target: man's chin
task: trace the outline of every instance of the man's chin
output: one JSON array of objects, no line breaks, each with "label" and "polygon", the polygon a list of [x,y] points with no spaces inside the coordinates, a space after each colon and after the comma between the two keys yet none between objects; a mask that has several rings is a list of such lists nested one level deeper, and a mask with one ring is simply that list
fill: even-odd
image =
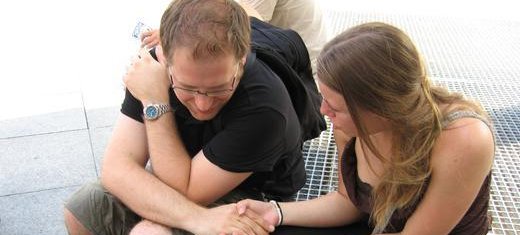
[{"label": "man's chin", "polygon": [[206,113],[202,112],[191,112],[192,116],[196,119],[200,121],[207,121],[212,119],[216,116],[218,112],[210,112]]}]

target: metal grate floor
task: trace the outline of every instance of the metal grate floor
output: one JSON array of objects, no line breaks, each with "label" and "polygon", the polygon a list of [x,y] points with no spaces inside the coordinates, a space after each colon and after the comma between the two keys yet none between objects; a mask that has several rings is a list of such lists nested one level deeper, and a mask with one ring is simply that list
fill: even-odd
[{"label": "metal grate floor", "polygon": [[[489,210],[493,218],[492,231],[488,234],[520,234],[520,97],[518,93],[520,87],[520,22],[468,20],[464,19],[429,17],[424,16],[331,11],[325,11],[325,19],[331,38],[349,27],[365,22],[378,21],[390,23],[404,30],[413,39],[425,58],[431,78],[438,84],[445,86],[450,90],[460,92],[471,98],[479,100],[492,117],[496,141],[496,152],[494,164],[490,206]],[[306,142],[303,149],[308,177],[306,186],[295,195],[295,200],[308,200],[335,190],[337,185],[337,164],[336,149],[330,128],[318,138]]]}]

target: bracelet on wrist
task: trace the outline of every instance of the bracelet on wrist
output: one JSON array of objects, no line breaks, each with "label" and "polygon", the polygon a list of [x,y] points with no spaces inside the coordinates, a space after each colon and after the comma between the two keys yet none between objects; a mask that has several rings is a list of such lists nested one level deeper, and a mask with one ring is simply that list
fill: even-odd
[{"label": "bracelet on wrist", "polygon": [[277,222],[276,226],[280,226],[283,222],[283,214],[281,208],[278,203],[278,202],[274,200],[270,200],[269,202],[274,206],[277,212],[278,216],[278,224]]}]

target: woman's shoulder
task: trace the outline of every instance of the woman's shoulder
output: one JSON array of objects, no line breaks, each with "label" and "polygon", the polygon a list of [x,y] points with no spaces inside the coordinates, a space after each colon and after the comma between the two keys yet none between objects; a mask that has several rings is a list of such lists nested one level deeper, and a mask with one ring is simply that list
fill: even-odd
[{"label": "woman's shoulder", "polygon": [[432,166],[435,170],[436,167],[446,167],[456,162],[463,163],[462,167],[468,168],[472,167],[479,168],[487,168],[491,166],[494,155],[494,137],[489,125],[482,119],[477,118],[473,116],[463,116],[450,121],[444,128],[436,142],[432,154]]}]

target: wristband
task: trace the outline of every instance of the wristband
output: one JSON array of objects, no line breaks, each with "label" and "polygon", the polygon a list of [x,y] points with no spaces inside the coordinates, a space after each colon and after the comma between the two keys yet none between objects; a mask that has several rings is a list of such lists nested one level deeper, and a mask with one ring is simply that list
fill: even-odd
[{"label": "wristband", "polygon": [[279,217],[278,218],[278,222],[276,226],[280,226],[283,222],[283,214],[281,208],[278,203],[278,202],[274,200],[272,200],[268,201],[274,205],[276,210]]}]

